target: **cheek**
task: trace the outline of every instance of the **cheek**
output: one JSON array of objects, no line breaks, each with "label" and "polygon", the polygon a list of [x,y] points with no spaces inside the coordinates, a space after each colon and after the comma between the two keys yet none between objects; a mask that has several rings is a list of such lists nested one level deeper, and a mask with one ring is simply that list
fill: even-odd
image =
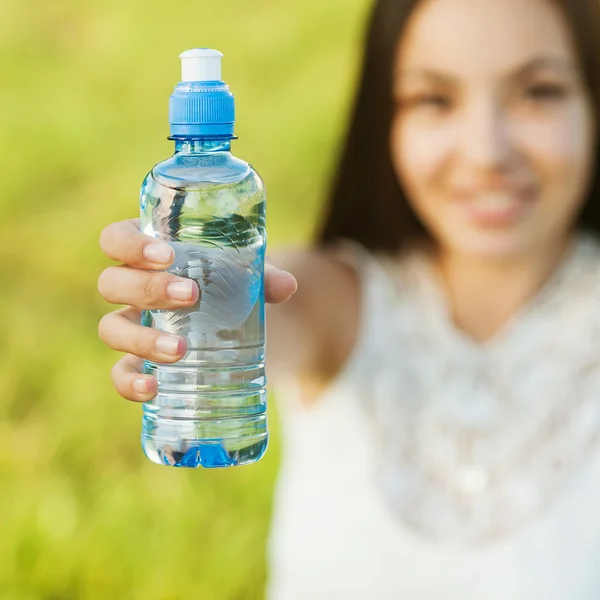
[{"label": "cheek", "polygon": [[443,187],[444,175],[447,171],[455,142],[454,127],[448,124],[432,126],[409,119],[403,120],[398,118],[393,125],[390,138],[392,160],[396,175],[405,192],[408,203],[428,228],[436,229],[435,222],[439,212],[436,207],[436,192]]},{"label": "cheek", "polygon": [[592,119],[584,108],[573,108],[569,113],[545,122],[520,122],[514,125],[514,133],[515,145],[527,159],[539,181],[540,186],[547,194],[561,198],[562,203],[572,199],[567,204],[577,202],[587,186],[590,178],[594,153],[593,149],[594,129]]},{"label": "cheek", "polygon": [[453,131],[451,125],[431,126],[421,123],[397,118],[393,125],[391,135],[391,147],[393,164],[397,175],[407,192],[412,189],[422,189],[433,183],[438,175],[442,172],[453,144]]}]

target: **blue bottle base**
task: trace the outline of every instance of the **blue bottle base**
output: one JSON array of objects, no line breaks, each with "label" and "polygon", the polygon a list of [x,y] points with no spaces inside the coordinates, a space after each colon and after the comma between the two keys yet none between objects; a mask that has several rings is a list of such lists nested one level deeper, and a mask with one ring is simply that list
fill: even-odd
[{"label": "blue bottle base", "polygon": [[[184,468],[220,468],[250,464],[259,460],[267,450],[268,436],[267,401],[262,344],[243,349],[202,351],[188,351],[187,358],[172,365],[145,362],[144,372],[156,377],[159,387],[157,396],[143,405],[141,443],[147,457],[156,464]],[[209,354],[210,367],[204,366],[199,360]],[[238,360],[231,365],[232,356]]]},{"label": "blue bottle base", "polygon": [[244,447],[228,450],[223,440],[199,440],[180,450],[175,450],[169,443],[160,444],[153,437],[142,434],[141,442],[145,454],[153,462],[157,464],[182,468],[221,468],[251,464],[258,461],[265,454],[268,444],[268,435],[265,434],[254,440],[244,440]]}]

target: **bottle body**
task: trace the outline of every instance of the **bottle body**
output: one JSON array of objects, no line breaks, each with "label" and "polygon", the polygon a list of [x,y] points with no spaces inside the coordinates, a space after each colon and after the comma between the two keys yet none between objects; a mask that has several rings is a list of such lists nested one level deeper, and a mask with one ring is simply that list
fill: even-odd
[{"label": "bottle body", "polygon": [[193,279],[200,289],[199,302],[187,309],[144,311],[141,318],[144,325],[187,338],[187,353],[175,364],[162,364],[146,361],[143,370],[158,379],[158,395],[143,406],[142,446],[147,456],[155,463],[179,467],[221,467],[247,464],[259,460],[266,450],[268,439],[266,407],[264,289],[265,221],[265,192],[260,176],[246,163],[230,154],[228,141],[178,141],[175,155],[154,167],[143,182],[141,193],[141,231],[170,244],[175,252],[175,260],[168,272]]}]

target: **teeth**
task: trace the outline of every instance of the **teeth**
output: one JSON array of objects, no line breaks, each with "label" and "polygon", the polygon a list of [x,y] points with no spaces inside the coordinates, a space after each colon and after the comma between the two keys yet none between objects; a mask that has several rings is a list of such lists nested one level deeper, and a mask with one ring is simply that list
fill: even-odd
[{"label": "teeth", "polygon": [[476,208],[492,210],[500,210],[509,208],[515,205],[519,201],[512,195],[495,191],[494,193],[489,193],[481,194],[471,200],[472,204]]}]

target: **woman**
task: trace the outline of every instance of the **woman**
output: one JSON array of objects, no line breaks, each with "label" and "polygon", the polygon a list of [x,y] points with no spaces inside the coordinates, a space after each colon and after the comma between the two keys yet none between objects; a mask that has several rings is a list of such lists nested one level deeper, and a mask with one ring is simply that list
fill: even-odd
[{"label": "woman", "polygon": [[[282,389],[285,449],[272,529],[270,594],[273,599],[345,598],[588,600],[600,598],[600,302],[600,213],[597,202],[600,87],[600,12],[596,0],[379,0],[371,19],[358,98],[319,242],[313,250],[280,257],[280,263],[296,275],[298,292],[293,277],[271,267],[266,278],[269,309],[269,366],[272,379]],[[186,307],[198,297],[188,282],[178,282],[187,295],[167,296],[170,275],[146,273],[144,269],[165,267],[169,259],[157,260],[162,245],[139,234],[131,221],[107,226],[100,242],[107,255],[135,268],[111,267],[101,275],[99,289],[107,300],[140,308]],[[103,318],[99,335],[112,347],[130,353],[113,368],[114,386],[127,399],[145,401],[156,393],[155,381],[139,374],[139,357],[173,362],[184,354],[185,343],[175,340],[170,357],[154,345],[158,333],[139,327],[137,310],[129,308]]]}]

